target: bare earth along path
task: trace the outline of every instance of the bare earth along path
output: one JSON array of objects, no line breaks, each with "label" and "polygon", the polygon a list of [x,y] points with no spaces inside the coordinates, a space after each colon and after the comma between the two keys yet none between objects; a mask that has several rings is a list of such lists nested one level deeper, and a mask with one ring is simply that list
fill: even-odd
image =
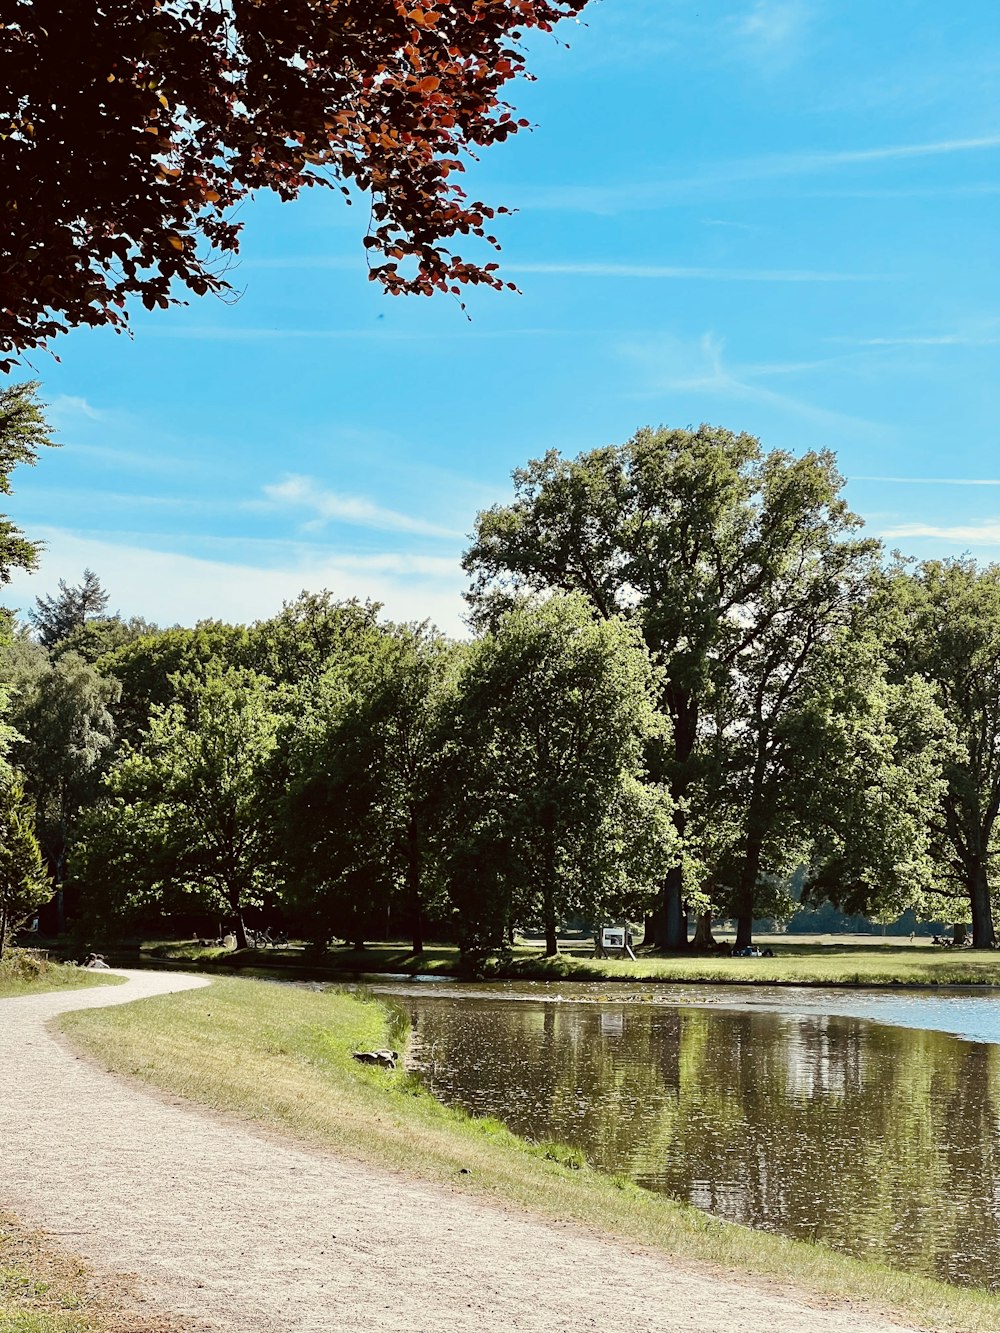
[{"label": "bare earth along path", "polygon": [[70,1052],[48,1031],[48,1021],[67,1010],[105,1006],[206,984],[196,977],[128,971],[128,985],[0,1000],[0,1202],[31,1224],[43,1227],[99,1269],[137,1273],[150,1302],[226,1333],[363,1333],[512,1330],[534,1333],[620,1328],[636,1333],[678,1329],[688,1333],[899,1333],[900,1326],[847,1307],[804,1300],[597,1237],[577,1227],[558,1225],[305,1148],[119,1080]]}]

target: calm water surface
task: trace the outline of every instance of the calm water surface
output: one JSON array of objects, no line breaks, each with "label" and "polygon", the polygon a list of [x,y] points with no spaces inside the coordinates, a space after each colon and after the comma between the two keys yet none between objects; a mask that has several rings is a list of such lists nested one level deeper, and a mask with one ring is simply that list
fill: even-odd
[{"label": "calm water surface", "polygon": [[436,1095],[476,1113],[495,1115],[525,1138],[566,1142],[582,1149],[593,1164],[736,1222],[801,1238],[955,1282],[1000,1287],[1000,1044],[1000,999],[981,991],[926,994],[801,991],[635,987],[578,986],[554,997],[551,985],[500,984],[492,986],[390,986],[414,1023],[412,1062]]}]

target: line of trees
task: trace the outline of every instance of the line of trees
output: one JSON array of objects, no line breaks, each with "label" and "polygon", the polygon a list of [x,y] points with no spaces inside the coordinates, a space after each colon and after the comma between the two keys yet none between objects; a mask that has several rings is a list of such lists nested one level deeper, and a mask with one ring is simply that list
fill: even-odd
[{"label": "line of trees", "polygon": [[[560,922],[647,918],[650,941],[669,949],[710,943],[713,918],[735,917],[740,945],[749,942],[754,918],[790,915],[789,874],[805,867],[805,893],[885,921],[912,907],[924,916],[970,922],[976,947],[994,946],[996,823],[1000,802],[1000,570],[965,560],[911,564],[887,557],[847,507],[832,454],[766,452],[754,438],[704,426],[697,431],[643,430],[625,444],[565,458],[553,451],[515,473],[513,501],[480,514],[466,559],[473,638],[452,643],[427,625],[390,624],[376,605],[305,593],[274,617],[247,627],[214,622],[166,630],[111,614],[96,575],[39,600],[28,625],[7,627],[0,671],[4,722],[0,813],[17,866],[0,863],[4,930],[48,893],[42,861],[56,891],[54,914],[121,930],[163,912],[226,918],[243,944],[246,912],[267,914],[321,946],[406,930],[417,952],[430,932],[458,940],[473,958],[506,948],[516,927],[537,927],[554,953]],[[31,462],[48,437],[30,385],[0,400],[0,463]],[[7,524],[0,535],[0,577],[33,561],[32,545]]]}]

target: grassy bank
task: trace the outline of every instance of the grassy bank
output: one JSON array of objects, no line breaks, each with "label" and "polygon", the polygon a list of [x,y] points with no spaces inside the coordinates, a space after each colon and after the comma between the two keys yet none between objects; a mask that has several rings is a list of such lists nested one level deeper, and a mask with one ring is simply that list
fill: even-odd
[{"label": "grassy bank", "polygon": [[0,962],[0,998],[53,990],[119,983],[123,979],[97,971],[93,971],[57,963],[38,957],[27,951],[11,950]]},{"label": "grassy bank", "polygon": [[0,1329],[5,1333],[184,1333],[186,1325],[179,1321],[138,1313],[139,1300],[128,1284],[97,1276],[80,1260],[52,1246],[43,1234],[28,1229],[8,1214],[0,1213]]},{"label": "grassy bank", "polygon": [[[928,944],[789,944],[780,939],[766,942],[775,954],[773,958],[734,958],[718,955],[687,954],[664,956],[642,953],[637,960],[595,959],[589,951],[567,949],[554,958],[546,958],[534,947],[518,946],[509,965],[489,970],[490,977],[535,980],[659,981],[685,983],[852,986],[1000,985],[1000,953],[935,948]],[[330,980],[345,975],[388,973],[462,975],[459,951],[453,946],[437,946],[415,955],[403,944],[374,944],[364,950],[335,949],[317,957],[297,948],[230,951],[181,942],[152,945],[148,957],[202,969],[226,971],[264,968],[291,975]]]},{"label": "grassy bank", "polygon": [[1000,1297],[901,1274],[877,1264],[846,1258],[817,1245],[790,1241],[730,1225],[585,1167],[573,1149],[523,1143],[496,1121],[469,1118],[436,1102],[405,1075],[361,1067],[350,1058],[352,1050],[399,1041],[382,1006],[350,996],[274,987],[247,980],[219,979],[209,988],[120,1007],[65,1015],[63,1027],[106,1067],[360,1160],[560,1219],[570,1219],[628,1242],[645,1244],[677,1256],[709,1262],[731,1272],[798,1285],[804,1291],[862,1301],[936,1329],[1000,1330]]}]

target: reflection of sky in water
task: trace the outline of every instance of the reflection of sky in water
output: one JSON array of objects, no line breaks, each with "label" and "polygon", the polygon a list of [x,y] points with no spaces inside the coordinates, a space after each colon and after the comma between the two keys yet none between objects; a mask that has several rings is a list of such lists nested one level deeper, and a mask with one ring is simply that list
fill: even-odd
[{"label": "reflection of sky in water", "polygon": [[437,1095],[474,1113],[495,1115],[528,1139],[561,1141],[581,1148],[592,1163],[739,1223],[823,1242],[836,1248],[953,1281],[1000,1287],[1000,1005],[991,994],[964,990],[924,994],[728,987],[563,986],[453,983],[391,986],[414,1022],[412,1061]]},{"label": "reflection of sky in water", "polygon": [[911,1028],[948,1033],[973,1041],[1000,1044],[1000,988],[942,988],[933,992],[867,991],[812,989],[760,988],[752,996],[740,995],[718,1001],[739,1008],[762,1008],[813,1017],[819,1013],[867,1019]]},{"label": "reflection of sky in water", "polygon": [[675,1004],[775,1011],[814,1019],[823,1014],[857,1018],[955,1035],[968,1040],[1000,1044],[1000,987],[937,987],[932,990],[872,990],[847,988],[699,985],[615,982],[556,983],[529,982],[464,983],[433,977],[409,979],[400,977],[398,982],[373,981],[372,990],[409,995],[417,987],[423,995],[446,995],[451,998],[488,997],[516,1000],[542,1000],[555,1003],[636,1003]]}]

